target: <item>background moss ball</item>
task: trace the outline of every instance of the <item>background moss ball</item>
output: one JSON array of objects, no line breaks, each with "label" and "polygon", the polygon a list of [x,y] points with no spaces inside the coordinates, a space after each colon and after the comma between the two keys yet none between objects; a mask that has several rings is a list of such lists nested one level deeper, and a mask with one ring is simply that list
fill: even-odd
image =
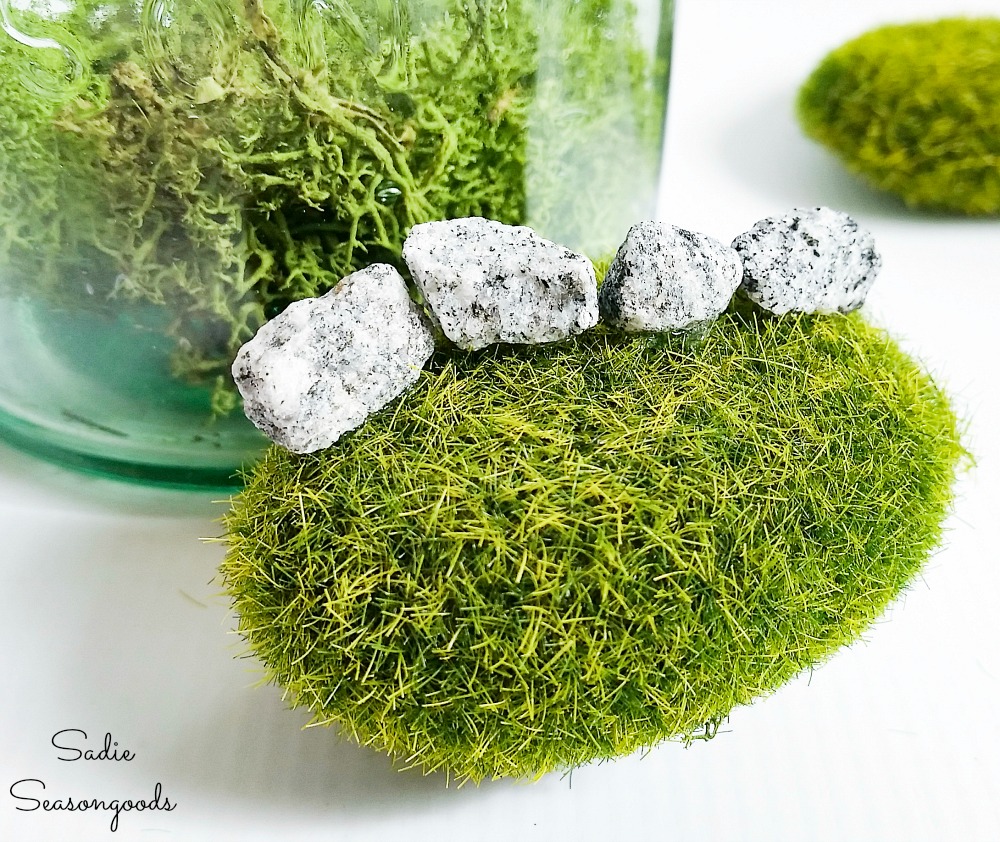
[{"label": "background moss ball", "polygon": [[830,53],[807,80],[799,93],[798,112],[806,133],[834,151],[851,170],[878,188],[895,193],[911,206],[971,214],[1000,214],[1000,18],[952,19],[884,27],[867,33]]},{"label": "background moss ball", "polygon": [[595,330],[557,346],[489,349],[468,354],[438,352],[414,389],[329,450],[299,457],[274,447],[253,472],[227,518],[230,544],[222,575],[239,615],[239,628],[273,680],[323,723],[339,723],[347,734],[427,769],[445,767],[464,778],[531,775],[623,754],[667,738],[709,735],[735,705],[748,703],[858,636],[912,577],[938,540],[960,447],[953,414],[941,392],[890,339],[855,315],[769,318],[732,312],[722,318],[698,348]]}]

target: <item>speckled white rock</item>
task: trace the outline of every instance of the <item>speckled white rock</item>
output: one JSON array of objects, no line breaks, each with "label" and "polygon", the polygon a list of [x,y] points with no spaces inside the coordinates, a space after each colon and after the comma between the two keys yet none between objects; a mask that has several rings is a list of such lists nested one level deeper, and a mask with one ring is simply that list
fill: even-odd
[{"label": "speckled white rock", "polygon": [[477,217],[416,225],[402,246],[404,258],[433,315],[447,337],[462,349],[479,349],[493,343],[535,344],[561,340],[593,327],[598,321],[597,289],[594,268],[587,258],[542,238],[529,228],[511,226]]},{"label": "speckled white rock", "polygon": [[742,279],[742,265],[739,257],[733,249],[714,238],[657,222],[640,222],[632,227],[607,272],[599,297],[601,316],[606,323],[629,332],[655,331],[668,332],[698,330],[714,320],[725,310]]},{"label": "speckled white rock", "polygon": [[748,297],[762,307],[776,314],[792,312],[818,313],[849,312],[861,306],[881,267],[881,259],[871,234],[863,229],[847,214],[824,207],[810,209],[795,209],[783,216],[763,219],[732,242],[743,262],[744,270],[742,286]]},{"label": "speckled white rock", "polygon": [[232,369],[248,418],[272,440],[295,453],[308,453],[331,446],[345,433],[360,426],[372,414],[401,394],[418,379],[421,369],[434,350],[433,334],[426,318],[409,295],[405,282],[393,266],[376,264],[346,277],[323,297],[296,301],[260,328],[255,336],[239,350]]}]

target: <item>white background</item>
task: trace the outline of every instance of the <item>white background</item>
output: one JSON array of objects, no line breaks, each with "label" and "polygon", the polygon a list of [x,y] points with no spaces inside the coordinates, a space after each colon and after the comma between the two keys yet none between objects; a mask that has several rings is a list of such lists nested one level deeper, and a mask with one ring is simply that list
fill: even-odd
[{"label": "white background", "polygon": [[[824,204],[849,211],[874,231],[886,261],[868,310],[937,373],[969,421],[968,442],[979,463],[963,480],[945,544],[903,599],[858,644],[753,707],[737,710],[716,740],[691,746],[664,745],[647,754],[525,784],[503,782],[446,790],[444,776],[397,772],[383,755],[342,742],[333,730],[301,729],[308,716],[285,709],[278,689],[257,686],[258,668],[240,654],[229,607],[212,580],[223,549],[198,538],[217,534],[222,506],[204,496],[142,490],[71,474],[0,447],[0,839],[13,841],[122,839],[235,840],[608,840],[1000,840],[1000,669],[997,596],[1000,591],[1000,382],[995,321],[1000,310],[1000,221],[959,220],[915,214],[855,183],[827,154],[803,138],[790,113],[796,86],[828,50],[878,23],[967,12],[1000,14],[1000,0],[843,0],[805,3],[800,0],[681,0],[678,9],[663,214],[672,222],[728,240],[758,219],[796,206]],[[7,788],[22,777],[45,780],[49,797],[149,797],[157,781],[178,807],[173,813],[125,814],[114,837],[103,814],[18,813]],[[132,763],[59,762],[48,740],[62,728],[82,728],[98,749],[106,731],[137,755]]]}]

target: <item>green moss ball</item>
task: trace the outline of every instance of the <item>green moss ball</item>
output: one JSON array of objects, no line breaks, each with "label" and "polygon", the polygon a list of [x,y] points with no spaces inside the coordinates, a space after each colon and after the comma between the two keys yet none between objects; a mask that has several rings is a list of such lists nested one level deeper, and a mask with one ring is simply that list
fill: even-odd
[{"label": "green moss ball", "polygon": [[910,206],[969,214],[1000,214],[1000,18],[952,19],[879,28],[851,41],[829,54],[804,84],[798,98],[798,114],[806,133],[834,151],[850,169],[876,187],[897,194]]},{"label": "green moss ball", "polygon": [[597,329],[558,346],[490,349],[468,354],[438,352],[415,388],[329,450],[301,457],[274,447],[254,471],[227,517],[229,550],[221,573],[251,649],[292,701],[356,738],[426,769],[447,768],[462,778],[532,775],[624,754],[664,739],[710,735],[732,708],[766,693],[859,635],[912,578],[939,539],[960,447],[954,417],[942,392],[889,338],[856,315],[774,318],[731,312],[694,348]]}]

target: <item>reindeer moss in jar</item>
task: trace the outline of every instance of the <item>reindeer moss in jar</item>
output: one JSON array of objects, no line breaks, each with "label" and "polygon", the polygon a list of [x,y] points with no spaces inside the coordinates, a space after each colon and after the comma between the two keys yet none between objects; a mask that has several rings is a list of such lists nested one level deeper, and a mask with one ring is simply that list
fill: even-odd
[{"label": "reindeer moss in jar", "polygon": [[239,463],[258,454],[262,442],[234,409],[237,399],[228,371],[234,352],[265,321],[294,300],[323,293],[352,270],[379,260],[399,264],[399,246],[411,225],[433,219],[477,215],[536,226],[545,235],[595,256],[614,248],[634,219],[652,214],[660,153],[672,3],[623,0],[426,0],[329,0],[199,0],[134,3],[127,0],[10,3],[0,0],[5,27],[0,39],[0,299],[9,314],[0,327],[0,353],[13,363],[0,374],[0,423],[8,438],[55,458],[89,468],[182,483],[225,483]]}]

